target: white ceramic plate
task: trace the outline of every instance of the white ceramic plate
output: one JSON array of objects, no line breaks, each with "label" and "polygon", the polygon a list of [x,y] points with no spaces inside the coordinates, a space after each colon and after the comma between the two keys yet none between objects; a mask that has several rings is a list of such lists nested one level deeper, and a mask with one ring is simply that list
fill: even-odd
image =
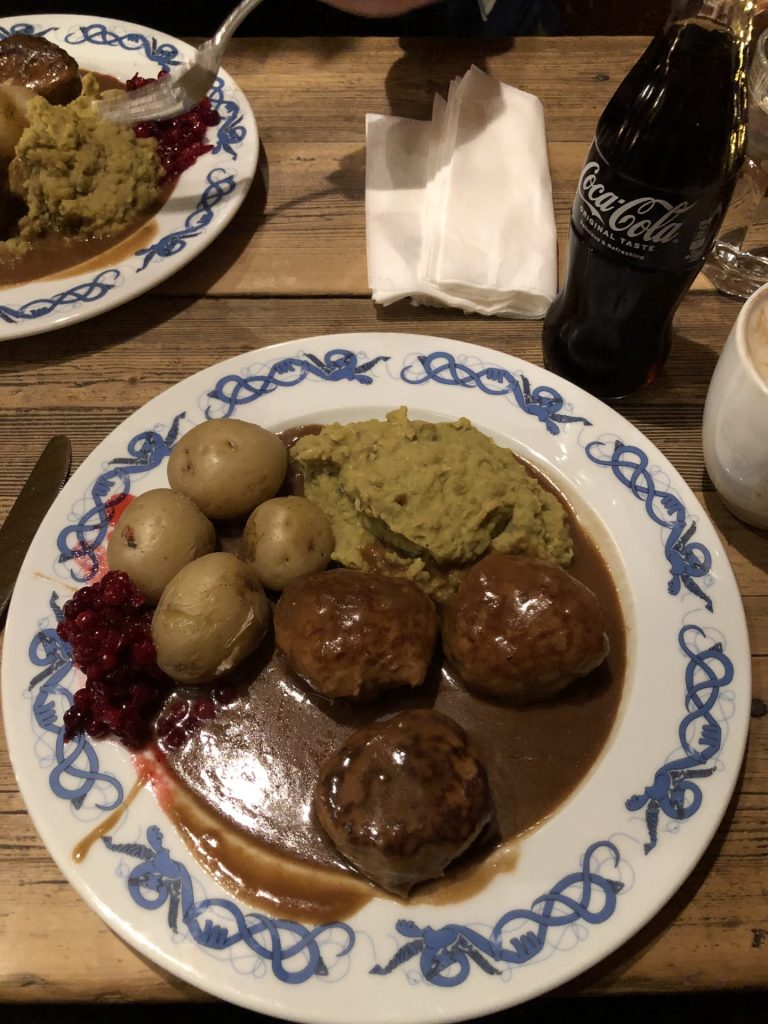
[{"label": "white ceramic plate", "polygon": [[[66,275],[0,288],[0,340],[47,332],[97,315],[143,294],[179,270],[211,243],[229,222],[242,203],[253,180],[259,152],[258,134],[252,111],[245,96],[225,71],[221,71],[208,96],[222,117],[218,126],[208,129],[207,140],[214,148],[180,176],[171,196],[153,220],[157,227],[153,239],[126,257],[123,244],[114,263],[108,262],[108,252],[99,258],[99,268],[75,267]],[[125,81],[136,73],[153,78],[163,69],[172,70],[194,51],[177,39],[131,23],[81,15],[46,14],[0,17],[0,37],[23,33],[42,35],[71,53],[81,68],[106,73]]]},{"label": "white ceramic plate", "polygon": [[[642,434],[609,407],[541,369],[491,350],[429,337],[380,333],[311,338],[249,353],[197,374],[150,402],[116,429],[79,468],[56,501],[28,553],[10,608],[3,661],[2,696],[10,753],[27,806],[50,853],[81,894],[127,942],[177,976],[234,1003],[297,1021],[359,1024],[362,1005],[371,1024],[450,1021],[474,1017],[525,1000],[563,983],[615,949],[647,921],[677,889],[707,846],[728,804],[743,756],[750,703],[750,656],[740,596],[714,528],[677,472]],[[167,485],[165,462],[175,438],[206,417],[237,416],[279,430],[293,424],[377,416],[404,403],[414,416],[439,420],[466,415],[481,429],[535,462],[566,492],[601,545],[621,591],[628,631],[628,673],[622,707],[607,746],[586,780],[552,817],[520,843],[519,863],[473,898],[447,906],[399,905],[386,898],[374,900],[348,921],[315,929],[250,911],[234,902],[193,859],[147,788],[79,865],[72,860],[73,847],[117,806],[136,778],[129,754],[111,742],[62,744],[62,716],[79,684],[55,629],[61,606],[74,589],[92,577],[102,558],[109,526],[104,504],[114,495]]]}]

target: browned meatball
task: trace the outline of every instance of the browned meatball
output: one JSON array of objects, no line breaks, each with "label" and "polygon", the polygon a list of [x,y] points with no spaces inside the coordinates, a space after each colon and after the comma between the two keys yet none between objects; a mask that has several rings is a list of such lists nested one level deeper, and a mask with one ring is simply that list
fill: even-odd
[{"label": "browned meatball", "polygon": [[9,82],[23,86],[44,97],[52,104],[64,104],[79,96],[81,91],[81,81],[76,61],[60,47],[44,37],[18,33],[0,39],[0,82]]},{"label": "browned meatball", "polygon": [[431,710],[409,710],[356,731],[322,767],[313,802],[319,822],[341,853],[364,874],[387,890],[404,896],[417,883],[442,876],[447,866],[473,843],[491,818],[492,807],[486,772],[464,730],[448,717]]},{"label": "browned meatball", "polygon": [[285,655],[290,667],[317,691],[328,697],[371,698],[384,690],[407,685],[415,688],[423,683],[436,641],[438,627],[436,611],[430,598],[412,582],[349,569],[341,568],[300,577],[288,585],[277,603],[274,620],[276,642]]},{"label": "browned meatball", "polygon": [[513,703],[525,704],[550,698],[575,679],[587,674],[602,662],[609,651],[602,610],[593,592],[563,569],[534,558],[492,553],[481,560],[466,573],[454,597],[447,603],[443,624],[443,647],[467,687]]}]

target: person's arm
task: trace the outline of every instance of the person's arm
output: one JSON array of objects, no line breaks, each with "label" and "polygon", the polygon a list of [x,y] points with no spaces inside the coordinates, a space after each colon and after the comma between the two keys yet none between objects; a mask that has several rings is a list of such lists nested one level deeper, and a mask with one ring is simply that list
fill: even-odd
[{"label": "person's arm", "polygon": [[[417,9],[435,4],[439,0],[321,0],[326,4],[347,13],[364,17],[377,18],[396,17]],[[495,7],[497,0],[477,0],[483,19],[487,18],[491,11]],[[762,1],[768,6],[768,0]]]},{"label": "person's arm", "polygon": [[322,0],[328,5],[350,14],[373,18],[396,17],[422,7],[430,6],[438,0]]}]

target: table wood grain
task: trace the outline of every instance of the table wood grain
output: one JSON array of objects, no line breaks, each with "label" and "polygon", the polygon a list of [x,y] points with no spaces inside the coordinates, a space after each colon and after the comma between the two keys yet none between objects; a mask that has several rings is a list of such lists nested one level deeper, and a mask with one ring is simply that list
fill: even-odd
[{"label": "table wood grain", "polygon": [[[223,235],[190,266],[143,298],[79,326],[0,345],[0,521],[4,518],[49,435],[61,431],[72,437],[75,467],[125,416],[169,386],[216,361],[283,340],[344,331],[407,331],[480,343],[540,364],[540,323],[491,320],[400,304],[384,309],[373,307],[366,286],[364,214],[364,114],[375,111],[429,118],[433,95],[474,62],[503,80],[538,94],[544,102],[561,250],[576,180],[599,113],[646,42],[640,38],[461,40],[332,39],[236,40],[226,65],[249,97],[258,120],[263,148],[257,178],[241,211]],[[619,407],[678,468],[714,522],[734,569],[745,606],[753,655],[754,697],[749,746],[734,798],[713,842],[680,891],[646,928],[598,967],[567,987],[570,993],[654,993],[727,989],[768,989],[768,580],[768,534],[742,525],[723,507],[703,468],[700,421],[709,378],[739,306],[698,281],[678,312],[671,357],[657,384]],[[0,1001],[21,1003],[123,1001],[189,1002],[208,999],[145,961],[115,937],[67,884],[42,845],[19,797],[4,739],[0,738]]]}]

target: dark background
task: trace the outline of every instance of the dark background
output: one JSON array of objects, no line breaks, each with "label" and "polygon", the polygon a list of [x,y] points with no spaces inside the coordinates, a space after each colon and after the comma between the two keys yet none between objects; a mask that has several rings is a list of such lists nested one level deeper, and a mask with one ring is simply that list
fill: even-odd
[{"label": "dark background", "polygon": [[[615,996],[602,998],[546,996],[532,1002],[467,1024],[764,1024],[768,1007],[768,993],[709,994],[698,997],[680,995],[667,997]],[[4,1024],[278,1024],[274,1019],[221,1003],[203,1003],[198,1005],[71,1006],[4,1006],[0,1008],[0,1018]],[[364,1024],[365,1010],[361,1006],[360,1021]],[[717,964],[712,963],[712,972],[717,974]]]},{"label": "dark background", "polygon": [[[474,0],[443,0],[433,6],[399,18],[387,19],[366,19],[345,14],[329,7],[318,0],[266,0],[246,19],[238,34],[279,36],[308,35],[423,35],[480,34],[485,30]],[[0,0],[0,19],[33,10],[38,13],[80,13],[124,19],[179,36],[212,35],[221,20],[236,4],[236,0],[65,0]],[[497,0],[497,8],[507,4],[521,13],[524,34],[532,34],[524,14],[533,7],[543,11],[547,34],[653,34],[664,21],[672,0]],[[456,8],[463,9],[463,18],[458,20]]]}]

